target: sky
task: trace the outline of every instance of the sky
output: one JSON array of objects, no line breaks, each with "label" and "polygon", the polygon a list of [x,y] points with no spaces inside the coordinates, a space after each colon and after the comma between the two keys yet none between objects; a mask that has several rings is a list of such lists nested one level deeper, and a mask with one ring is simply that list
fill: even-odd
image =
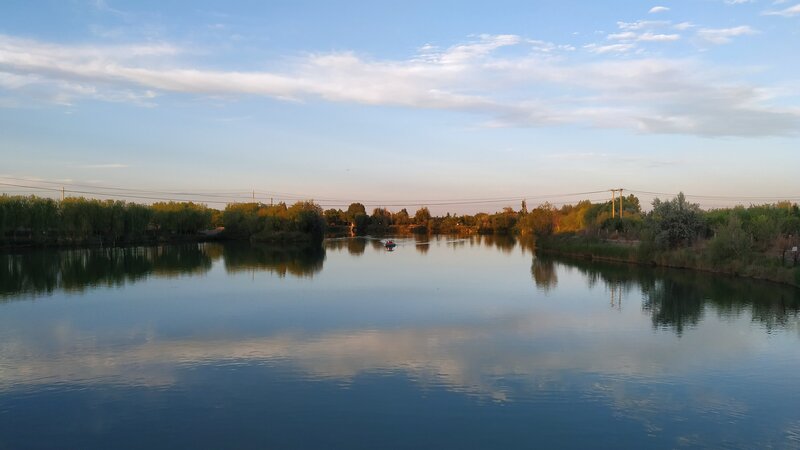
[{"label": "sky", "polygon": [[705,207],[799,199],[800,135],[800,0],[570,1],[318,1],[230,1],[4,0],[0,12],[0,192],[59,196],[62,185],[71,194],[149,202],[164,198],[204,201],[218,208],[228,201],[313,199],[325,207],[345,207],[352,201],[395,209],[428,206],[434,213],[492,211],[527,200],[528,205],[607,199],[613,187],[638,195],[643,204],[682,191]]}]

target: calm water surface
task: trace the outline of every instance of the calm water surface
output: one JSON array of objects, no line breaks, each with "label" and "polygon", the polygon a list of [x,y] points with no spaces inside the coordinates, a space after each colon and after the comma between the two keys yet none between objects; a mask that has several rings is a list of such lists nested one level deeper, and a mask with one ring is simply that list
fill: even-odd
[{"label": "calm water surface", "polygon": [[628,448],[800,448],[800,289],[700,274],[538,257],[525,245],[508,239],[439,237],[427,242],[405,237],[394,252],[387,252],[378,240],[352,239],[330,240],[319,250],[212,244],[103,250],[42,251],[0,255],[0,449],[51,448]]}]

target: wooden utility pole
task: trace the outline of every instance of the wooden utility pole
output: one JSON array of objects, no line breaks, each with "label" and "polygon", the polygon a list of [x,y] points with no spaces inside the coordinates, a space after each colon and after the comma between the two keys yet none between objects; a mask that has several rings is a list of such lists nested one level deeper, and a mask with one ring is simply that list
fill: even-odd
[{"label": "wooden utility pole", "polygon": [[64,201],[65,197],[65,189],[66,188],[62,187],[61,192],[61,200]]},{"label": "wooden utility pole", "polygon": [[253,189],[252,194],[252,199],[255,200],[255,192]]},{"label": "wooden utility pole", "polygon": [[622,218],[623,216],[623,191],[622,187],[617,189],[610,189],[612,196],[612,204],[611,206],[612,218],[616,218],[616,193],[619,192],[619,217]]},{"label": "wooden utility pole", "polygon": [[616,202],[615,197],[616,190],[615,189],[611,189],[612,197],[612,203],[611,207],[612,217],[613,219],[615,216],[615,206]]}]

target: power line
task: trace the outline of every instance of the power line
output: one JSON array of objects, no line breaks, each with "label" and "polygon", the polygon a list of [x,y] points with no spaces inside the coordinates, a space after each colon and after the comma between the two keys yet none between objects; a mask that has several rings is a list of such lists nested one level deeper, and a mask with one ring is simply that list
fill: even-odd
[{"label": "power line", "polygon": [[[346,207],[355,202],[372,206],[391,207],[428,206],[453,206],[507,204],[524,200],[537,200],[560,199],[577,196],[607,193],[606,189],[601,190],[555,194],[522,195],[518,196],[441,199],[411,199],[407,200],[387,199],[354,200],[343,198],[329,198],[277,192],[253,190],[246,191],[222,190],[201,192],[148,190],[107,186],[98,186],[74,183],[62,183],[55,181],[0,176],[0,180],[26,181],[27,183],[0,182],[0,186],[27,189],[23,191],[18,189],[12,192],[42,192],[79,194],[89,196],[159,201],[195,202],[213,204],[226,204],[240,201],[249,203],[257,200],[256,195],[268,195],[277,201],[306,200],[314,200],[320,207]],[[800,196],[732,196],[684,194],[688,198],[734,202],[737,201],[800,200]],[[647,196],[664,196],[673,197],[678,194],[643,190],[624,189],[629,193]],[[567,204],[571,201],[551,202],[551,204]],[[83,188],[85,189],[66,189],[65,186]],[[591,200],[605,203],[607,199]],[[39,186],[34,184],[47,184],[52,186]],[[614,189],[621,194],[622,188]],[[708,206],[721,206],[715,203]]]},{"label": "power line", "polygon": [[40,183],[60,186],[64,186],[88,188],[98,190],[105,190],[151,194],[173,195],[214,197],[227,198],[241,198],[243,199],[250,198],[244,195],[240,196],[228,194],[245,194],[251,192],[246,190],[216,191],[211,191],[207,192],[197,191],[197,193],[187,192],[162,191],[115,187],[95,185],[78,184],[74,183],[51,181],[1,176],[0,179],[20,181],[32,183]]},{"label": "power line", "polygon": [[[182,202],[201,202],[201,200],[195,199],[166,198],[160,197],[141,196],[124,194],[113,194],[93,192],[86,191],[72,190],[42,187],[25,185],[6,183],[0,182],[0,185],[7,186],[29,188],[61,193],[61,192],[91,195],[109,197],[119,197],[139,199],[150,200],[156,200]],[[232,202],[208,200],[203,200],[202,203],[206,203],[227,204]]]},{"label": "power line", "polygon": [[[729,196],[711,195],[689,194],[684,193],[685,198],[697,198],[704,199],[727,200],[735,201],[739,200],[800,200],[800,195],[780,196]],[[678,195],[677,193],[671,193],[647,191],[633,190],[629,190],[627,191],[638,194],[653,195],[658,196],[660,195],[674,197]]]}]

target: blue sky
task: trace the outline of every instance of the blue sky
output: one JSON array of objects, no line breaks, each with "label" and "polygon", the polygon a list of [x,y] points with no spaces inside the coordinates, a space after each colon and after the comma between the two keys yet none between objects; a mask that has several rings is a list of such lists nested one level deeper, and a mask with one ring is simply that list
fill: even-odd
[{"label": "blue sky", "polygon": [[[326,207],[361,200],[373,206],[429,205],[435,212],[493,211],[526,196],[531,204],[607,197],[603,194],[568,197],[557,195],[621,187],[631,190],[727,197],[693,197],[705,207],[766,201],[746,197],[800,198],[797,179],[800,120],[800,2],[794,0],[609,1],[377,2],[313,2],[13,1],[0,4],[0,177],[4,183],[104,192],[106,187],[203,194],[193,198],[220,201],[256,190],[260,199],[314,198]],[[476,198],[502,199],[495,203],[436,205]],[[0,186],[6,192],[30,192],[33,188]],[[152,192],[141,196],[189,198]]]}]

